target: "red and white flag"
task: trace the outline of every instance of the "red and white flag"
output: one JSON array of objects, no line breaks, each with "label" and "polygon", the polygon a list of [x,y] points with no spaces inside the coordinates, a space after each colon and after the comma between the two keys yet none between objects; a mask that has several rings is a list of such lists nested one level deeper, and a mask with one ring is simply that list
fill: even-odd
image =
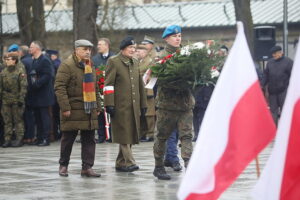
[{"label": "red and white flag", "polygon": [[180,200],[215,200],[229,187],[243,170],[272,139],[275,135],[276,128],[266,103],[259,84],[254,64],[251,57],[246,40],[242,22],[237,22],[238,32],[235,41],[223,68],[205,114],[197,142],[185,175],[182,181],[177,195]]},{"label": "red and white flag", "polygon": [[300,200],[300,76],[300,48],[298,47],[292,71],[288,90],[278,127],[275,144],[270,157],[258,182],[254,188],[252,195],[253,199],[260,200]]}]

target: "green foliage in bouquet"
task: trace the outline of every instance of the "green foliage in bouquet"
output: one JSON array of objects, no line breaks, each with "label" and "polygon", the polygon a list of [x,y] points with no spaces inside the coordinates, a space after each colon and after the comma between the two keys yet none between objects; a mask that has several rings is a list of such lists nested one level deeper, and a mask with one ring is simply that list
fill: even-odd
[{"label": "green foliage in bouquet", "polygon": [[158,78],[158,84],[164,87],[169,88],[180,90],[192,89],[199,85],[209,84],[213,84],[217,81],[217,77],[211,77],[212,69],[218,69],[222,64],[224,60],[224,56],[219,56],[218,53],[219,46],[215,45],[210,48],[189,48],[183,52],[177,52],[173,54],[169,55],[165,57],[161,60],[156,65],[151,68],[152,72],[152,76]]}]

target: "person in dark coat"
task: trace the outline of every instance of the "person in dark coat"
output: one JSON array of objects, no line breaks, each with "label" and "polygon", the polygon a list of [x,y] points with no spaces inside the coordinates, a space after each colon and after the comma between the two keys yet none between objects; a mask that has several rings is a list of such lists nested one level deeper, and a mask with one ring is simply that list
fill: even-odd
[{"label": "person in dark coat", "polygon": [[[56,95],[55,97],[55,102],[53,106],[52,105],[51,115],[52,119],[53,135],[51,139],[54,140],[59,139],[61,138],[60,123],[60,110],[59,106],[57,102]],[[59,53],[57,50],[53,50],[50,49],[46,50],[46,53],[50,59],[54,67],[55,75],[57,74],[57,71],[61,63],[61,61],[59,58]]]},{"label": "person in dark coat", "polygon": [[142,78],[139,72],[138,61],[133,58],[136,48],[136,44],[133,37],[129,36],[124,38],[120,45],[120,53],[112,57],[108,60],[108,64],[105,75],[104,98],[104,105],[107,111],[110,115],[112,119],[112,142],[119,144],[119,152],[116,161],[115,167],[117,171],[126,172],[131,172],[139,169],[134,160],[131,148],[132,144],[138,144],[140,137],[140,117],[145,115],[147,109],[146,102],[146,96],[143,83]]},{"label": "person in dark coat", "polygon": [[[35,133],[35,121],[33,109],[32,107],[28,105],[28,97],[32,95],[31,94],[29,91],[29,86],[27,86],[27,92],[25,99],[25,103],[24,120],[25,129],[24,138],[24,143],[28,144],[32,144],[34,143]],[[33,60],[31,54],[29,54],[29,47],[26,45],[22,45],[19,49],[19,53],[21,60],[21,61],[25,67],[26,72],[27,76],[27,82],[29,83],[30,76],[28,76],[29,73],[31,69]]]},{"label": "person in dark coat", "polygon": [[37,41],[33,41],[30,46],[30,52],[33,56],[32,66],[28,74],[29,78],[29,91],[31,94],[28,98],[28,102],[29,106],[33,107],[37,126],[37,146],[49,146],[49,136],[51,128],[51,120],[49,111],[49,107],[54,104],[54,89],[53,85],[54,77],[54,69],[50,60],[46,56],[42,54],[42,46],[41,42]]},{"label": "person in dark coat", "polygon": [[60,157],[59,162],[60,163],[59,172],[59,176],[68,176],[68,167],[73,144],[80,129],[82,149],[82,165],[81,176],[92,177],[99,177],[102,175],[95,172],[92,168],[94,164],[96,143],[95,140],[95,131],[98,127],[97,115],[99,115],[101,111],[101,104],[99,94],[99,88],[96,82],[95,68],[92,66],[90,58],[91,52],[93,45],[90,41],[83,39],[75,41],[74,45],[75,49],[74,53],[62,63],[58,70],[55,82],[55,91],[61,112],[61,129],[62,133]]},{"label": "person in dark coat", "polygon": [[271,48],[272,58],[268,62],[266,66],[266,68],[264,72],[264,76],[265,80],[264,85],[267,86],[267,90],[269,94],[269,104],[272,115],[275,122],[277,124],[279,116],[283,106],[288,86],[292,68],[293,64],[293,61],[289,58],[284,56],[282,50],[283,49],[279,46],[275,46]]},{"label": "person in dark coat", "polygon": [[[111,51],[110,50],[110,40],[107,38],[100,38],[98,41],[98,46],[97,44],[98,52],[94,57],[93,55],[92,59],[93,65],[96,69],[103,65],[105,65],[107,64],[107,60],[112,56],[116,54]],[[105,133],[105,114],[103,111],[98,117],[99,126],[98,133],[98,141],[99,143],[103,143],[104,142],[106,138]],[[111,137],[111,129],[109,129],[110,139]],[[108,140],[111,141],[111,140],[112,139]]]}]

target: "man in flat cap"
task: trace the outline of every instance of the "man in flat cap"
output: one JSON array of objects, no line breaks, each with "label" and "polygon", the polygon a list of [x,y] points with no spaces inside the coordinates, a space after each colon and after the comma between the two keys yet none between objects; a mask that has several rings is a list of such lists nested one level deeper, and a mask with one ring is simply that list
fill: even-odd
[{"label": "man in flat cap", "polygon": [[272,115],[275,122],[277,124],[279,116],[283,106],[287,90],[289,83],[290,76],[293,64],[292,60],[284,55],[280,46],[275,46],[270,49],[273,58],[269,59],[264,72],[265,81],[263,85],[267,86],[267,90],[269,95],[269,104]]},{"label": "man in flat cap", "polygon": [[98,116],[101,111],[101,105],[98,85],[96,82],[95,68],[92,66],[90,58],[91,54],[91,50],[93,46],[91,42],[87,40],[82,39],[75,41],[75,51],[69,58],[64,61],[58,69],[55,82],[55,91],[61,112],[60,121],[62,134],[61,143],[61,149],[59,163],[60,164],[59,171],[59,176],[68,176],[68,167],[73,144],[80,129],[82,152],[82,165],[81,176],[92,177],[100,177],[100,174],[95,173],[92,168],[94,164],[95,154],[95,148],[96,144],[95,139],[95,130],[98,129]]},{"label": "man in flat cap", "polygon": [[146,114],[146,97],[144,91],[144,85],[139,72],[138,61],[133,58],[136,48],[136,44],[132,36],[128,36],[123,39],[120,45],[120,52],[115,56],[109,58],[105,74],[104,99],[104,105],[112,120],[112,142],[119,144],[119,151],[115,165],[116,171],[125,172],[131,172],[139,169],[132,154],[131,145],[139,143],[140,133],[140,116]]},{"label": "man in flat cap", "polygon": [[[193,95],[189,89],[184,90],[178,90],[166,87],[158,82],[158,93],[156,99],[157,115],[157,131],[158,131],[155,135],[154,144],[154,148],[155,168],[153,174],[159,179],[168,180],[172,178],[166,173],[164,166],[164,158],[166,145],[166,141],[175,130],[177,130],[181,141],[181,155],[184,161],[185,167],[187,167],[190,158],[192,153],[192,128],[193,114],[192,110],[194,106],[195,101]],[[171,25],[166,28],[163,33],[162,37],[167,43],[164,51],[162,56],[175,53],[176,51],[180,49],[181,41],[181,28],[176,25]]]}]

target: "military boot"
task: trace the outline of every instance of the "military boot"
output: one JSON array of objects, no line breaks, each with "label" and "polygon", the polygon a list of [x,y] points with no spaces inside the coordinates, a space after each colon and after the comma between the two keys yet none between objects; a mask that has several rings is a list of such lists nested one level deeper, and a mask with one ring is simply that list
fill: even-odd
[{"label": "military boot", "polygon": [[21,139],[19,139],[15,140],[12,144],[12,147],[19,147],[23,146],[23,143]]},{"label": "military boot", "polygon": [[1,146],[4,148],[6,148],[11,146],[11,140],[5,140],[4,144]]},{"label": "military boot", "polygon": [[171,179],[170,175],[167,174],[164,167],[162,166],[156,166],[153,173],[154,176],[161,180],[169,180]]}]

